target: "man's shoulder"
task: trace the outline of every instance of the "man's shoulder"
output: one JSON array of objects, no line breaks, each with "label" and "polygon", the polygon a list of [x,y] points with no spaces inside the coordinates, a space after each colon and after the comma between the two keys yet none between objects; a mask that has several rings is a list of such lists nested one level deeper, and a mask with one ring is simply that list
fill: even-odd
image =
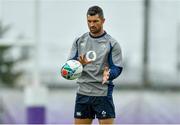
[{"label": "man's shoulder", "polygon": [[78,38],[84,39],[82,38],[85,38],[89,36],[89,33],[87,32],[83,34]]},{"label": "man's shoulder", "polygon": [[110,35],[108,34],[106,34],[105,36],[105,40],[106,38],[110,43],[112,45],[116,44],[117,42],[118,44],[118,41]]},{"label": "man's shoulder", "polygon": [[87,32],[83,34],[78,36],[78,37],[75,38],[75,42],[78,43],[79,41],[83,41],[83,38],[84,40],[87,36],[88,38],[88,32]]}]

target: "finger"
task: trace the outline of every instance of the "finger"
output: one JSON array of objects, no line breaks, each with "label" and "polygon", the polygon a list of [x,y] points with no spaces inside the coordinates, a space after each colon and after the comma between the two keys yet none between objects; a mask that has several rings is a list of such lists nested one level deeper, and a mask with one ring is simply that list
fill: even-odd
[{"label": "finger", "polygon": [[88,60],[84,54],[84,57],[83,57],[86,63],[87,62],[91,62],[93,61],[88,61]]},{"label": "finger", "polygon": [[109,74],[108,74],[105,76],[107,81],[109,78]]},{"label": "finger", "polygon": [[103,84],[107,82],[109,78],[109,74],[107,73],[108,74],[104,74],[103,78],[102,83]]},{"label": "finger", "polygon": [[86,54],[82,55],[83,59],[86,59],[86,55],[84,55]]},{"label": "finger", "polygon": [[107,80],[104,79],[102,82],[102,84],[105,84]]},{"label": "finger", "polygon": [[84,60],[86,63],[87,64],[92,63],[92,61],[88,61],[86,57],[84,55]]},{"label": "finger", "polygon": [[92,61],[87,61],[87,64],[92,63]]},{"label": "finger", "polygon": [[83,58],[85,62],[88,62],[87,58],[84,56]]},{"label": "finger", "polygon": [[102,82],[102,84],[106,83],[108,78],[106,77],[108,76],[104,76]]},{"label": "finger", "polygon": [[104,71],[108,71],[109,69],[106,65],[104,68]]},{"label": "finger", "polygon": [[80,58],[83,59],[83,55],[81,53]]},{"label": "finger", "polygon": [[103,80],[102,83],[103,84],[107,81]]},{"label": "finger", "polygon": [[104,76],[108,77],[110,74],[109,75],[109,70],[104,70],[103,75]]},{"label": "finger", "polygon": [[83,55],[81,54],[79,58],[80,58],[81,61],[83,61]]}]

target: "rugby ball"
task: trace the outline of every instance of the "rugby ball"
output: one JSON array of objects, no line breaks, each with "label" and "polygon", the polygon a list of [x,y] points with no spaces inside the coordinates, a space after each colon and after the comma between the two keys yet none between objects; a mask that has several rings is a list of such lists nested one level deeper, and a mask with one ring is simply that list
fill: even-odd
[{"label": "rugby ball", "polygon": [[79,61],[75,60],[68,60],[63,66],[61,69],[61,76],[68,80],[72,80],[76,79],[80,77],[83,69],[82,65]]}]

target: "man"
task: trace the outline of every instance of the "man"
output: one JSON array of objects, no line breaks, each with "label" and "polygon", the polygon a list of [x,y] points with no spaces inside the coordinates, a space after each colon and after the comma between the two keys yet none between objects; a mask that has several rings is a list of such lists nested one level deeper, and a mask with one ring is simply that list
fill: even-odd
[{"label": "man", "polygon": [[[109,34],[107,34],[103,28],[103,25],[105,21],[103,11],[99,6],[93,6],[88,9],[87,14],[87,21],[90,32],[85,33],[80,37],[74,41],[71,51],[69,59],[74,59],[79,61],[83,66],[83,71],[81,77],[77,81],[78,87],[76,99],[75,110],[74,114],[75,120],[75,124],[91,124],[93,119],[96,117],[99,121],[99,124],[113,124],[115,116],[115,109],[112,96],[113,89],[114,85],[113,86],[112,80],[116,78],[121,74],[122,70],[122,55],[120,46],[117,41],[112,38]],[[96,54],[96,58],[94,61],[90,60],[87,60],[86,55],[89,51],[94,51]]]}]

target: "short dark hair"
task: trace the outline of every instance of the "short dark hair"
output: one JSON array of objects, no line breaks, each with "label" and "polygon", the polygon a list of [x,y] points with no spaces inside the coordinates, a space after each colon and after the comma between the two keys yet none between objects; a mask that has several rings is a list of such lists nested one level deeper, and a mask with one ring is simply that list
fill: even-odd
[{"label": "short dark hair", "polygon": [[98,17],[104,18],[104,16],[102,8],[98,6],[93,6],[89,8],[87,12],[87,17],[88,15],[92,16],[96,15],[96,14],[100,16]]}]

